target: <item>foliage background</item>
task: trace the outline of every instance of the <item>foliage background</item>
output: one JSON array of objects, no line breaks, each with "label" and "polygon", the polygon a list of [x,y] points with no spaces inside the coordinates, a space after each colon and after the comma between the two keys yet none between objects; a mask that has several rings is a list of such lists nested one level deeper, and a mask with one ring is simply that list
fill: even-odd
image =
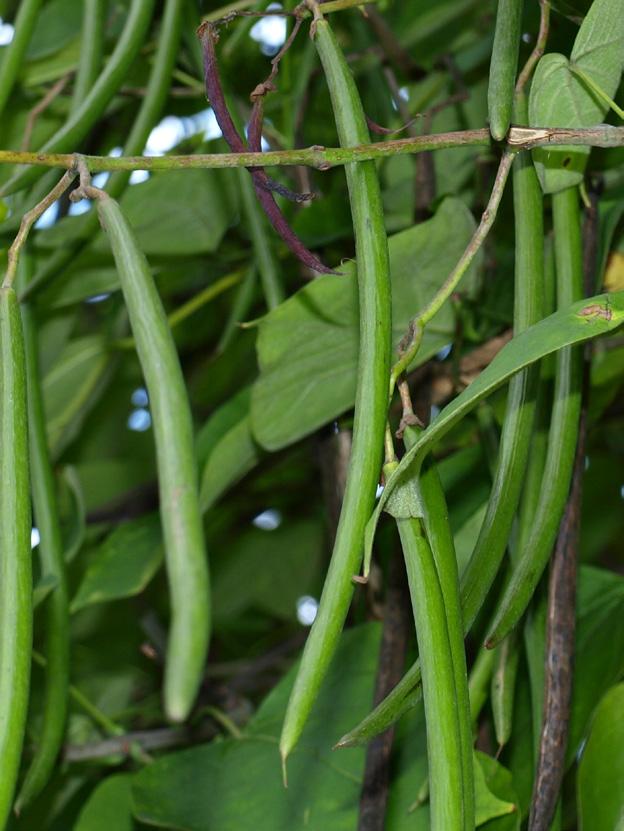
[{"label": "foliage background", "polygon": [[[201,305],[173,329],[193,405],[215,608],[215,630],[204,688],[192,723],[176,738],[186,749],[149,750],[121,746],[107,754],[106,731],[73,702],[65,758],[39,802],[12,824],[17,829],[136,829],[151,826],[188,829],[354,829],[365,749],[330,751],[335,741],[370,710],[378,653],[384,570],[400,549],[389,525],[381,530],[374,581],[358,591],[342,646],[291,767],[288,792],[280,785],[277,740],[296,656],[306,631],[296,614],[301,597],[318,598],[329,553],[341,461],[354,396],[357,337],[352,235],[343,171],[278,170],[274,176],[288,185],[320,194],[309,207],[285,205],[297,234],[344,275],[310,278],[265,224],[267,253],[288,300],[267,315],[257,250],[236,171],[186,170],[137,177],[121,199],[149,259],[169,313],[230,274],[236,284]],[[149,409],[136,356],[120,342],[129,333],[108,244],[101,233],[36,298],[48,431],[58,481],[72,597],[72,682],[125,733],[140,731],[175,739],[160,710],[161,659],[167,614]],[[622,551],[624,343],[617,335],[597,346],[593,359],[588,453],[585,471],[575,689],[562,825],[576,827],[576,754],[603,693],[621,677],[624,666]],[[491,186],[497,155],[489,149],[459,147],[420,157],[401,156],[379,164],[391,253],[395,344],[413,313],[444,279],[469,239]],[[468,0],[378,4],[393,33],[422,72],[397,73],[406,110],[420,114],[462,91],[468,97],[416,122],[416,131],[431,132],[484,127],[495,4]],[[512,319],[513,233],[511,194],[506,193],[493,235],[454,299],[429,328],[419,359],[437,407],[466,381],[466,356],[510,328]],[[265,138],[272,147],[337,145],[328,95],[313,49],[303,31],[280,67],[278,93],[267,98]],[[530,798],[532,767],[531,688],[524,663],[519,674],[512,739],[495,763],[490,712],[482,711],[478,743],[485,780],[481,818],[489,831],[519,828]],[[50,85],[75,69],[80,49],[81,16],[74,0],[48,0],[41,14],[0,137],[2,147],[19,148],[29,112]],[[201,61],[194,30],[201,14],[218,8],[189,2],[174,86],[147,150],[181,153],[224,151],[203,93]],[[487,500],[490,476],[481,418],[464,420],[437,448],[460,562],[471,552]],[[393,105],[375,31],[356,9],[333,17],[370,118],[396,128],[404,121]],[[623,149],[592,152],[589,178],[600,188],[600,260],[609,289],[624,286]],[[422,713],[416,709],[400,723],[394,752],[387,828],[428,828],[426,805],[407,815],[427,770]],[[245,118],[249,93],[269,71],[254,19],[242,18],[221,30],[220,65],[231,97]],[[135,115],[159,29],[157,15],[149,38],[114,101],[79,150],[106,155],[122,145]],[[36,264],[76,239],[84,219],[63,200],[32,235]],[[548,50],[568,53],[587,2],[557,0]],[[72,82],[36,120],[30,146],[38,147],[65,121]],[[593,816],[598,766],[581,761],[581,812]],[[110,0],[106,22],[107,52],[122,29],[128,3]],[[42,672],[35,669],[28,743],[37,739]],[[538,4],[527,2],[523,26],[525,58],[538,28]],[[589,742],[597,760],[615,753],[616,739],[607,730]],[[497,426],[504,412],[505,390],[490,399],[486,413]],[[9,202],[1,231],[9,243],[19,202]],[[621,714],[621,686],[602,702],[608,713]],[[505,814],[493,795],[520,810]],[[10,21],[16,4],[5,1],[4,17]],[[423,175],[434,188],[423,201]],[[469,639],[469,656],[474,657],[479,640]]]}]

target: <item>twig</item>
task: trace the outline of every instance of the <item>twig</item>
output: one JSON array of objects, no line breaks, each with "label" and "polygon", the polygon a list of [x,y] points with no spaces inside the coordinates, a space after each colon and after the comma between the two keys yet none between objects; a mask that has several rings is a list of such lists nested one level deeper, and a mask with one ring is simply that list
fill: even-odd
[{"label": "twig", "polygon": [[[448,132],[367,144],[349,148],[328,148],[316,145],[307,148],[262,152],[153,156],[127,156],[113,157],[81,154],[90,171],[145,170],[153,171],[179,169],[291,166],[304,165],[323,171],[354,162],[388,158],[431,150],[470,146],[490,147],[489,131],[486,127],[481,129]],[[608,148],[624,146],[624,127],[602,125],[598,127],[580,129],[511,127],[507,137],[508,150],[513,153],[538,147],[566,145]],[[4,150],[0,150],[0,164],[30,165],[70,169],[74,163],[76,153],[53,154]],[[6,195],[5,188],[0,188],[0,195]]]},{"label": "twig", "polygon": [[24,130],[22,140],[20,147],[20,151],[27,151],[37,119],[63,90],[71,77],[71,72],[60,78],[46,93],[40,101],[33,107],[28,116]]},{"label": "twig", "polygon": [[583,471],[585,458],[586,411],[584,406],[581,415],[573,477],[571,489],[560,527],[549,575],[544,704],[542,726],[536,776],[533,792],[528,831],[548,831],[556,809],[565,768],[565,756],[567,744],[572,688],[574,652],[576,581]]},{"label": "twig", "polygon": [[539,0],[540,4],[540,25],[537,39],[534,47],[517,79],[515,90],[516,94],[522,93],[526,84],[532,73],[537,63],[544,53],[549,32],[550,14],[550,0]]},{"label": "twig", "polygon": [[391,370],[390,391],[391,396],[397,380],[416,356],[426,326],[437,313],[455,289],[484,242],[494,222],[513,160],[514,155],[507,150],[501,158],[491,195],[478,227],[460,259],[443,284],[422,312],[411,322],[407,333],[400,346],[400,358]]},{"label": "twig", "polygon": [[[579,550],[582,491],[587,433],[589,374],[592,347],[590,343],[585,347],[581,397],[582,402],[572,481],[568,498],[554,550],[549,577],[547,610],[543,715],[537,766],[529,819],[529,831],[548,831],[555,813],[565,770],[565,762],[571,706],[575,639],[577,566]],[[597,195],[593,193],[583,228],[583,250],[584,294],[592,294],[597,259],[598,229]]]},{"label": "twig", "polygon": [[[144,754],[150,752],[205,742],[213,738],[221,732],[215,721],[211,720],[194,729],[187,727],[164,728],[131,732],[99,741],[80,745],[67,745],[62,756],[66,762],[79,762],[98,759],[116,755],[130,756],[138,749]],[[249,718],[248,708],[242,706],[228,716],[235,726],[244,724]]]},{"label": "twig", "polygon": [[7,268],[2,287],[7,288],[11,287],[15,278],[20,251],[25,243],[32,226],[41,216],[70,186],[76,175],[76,156],[72,165],[55,186],[43,199],[23,216],[18,233],[8,252],[7,261]]}]

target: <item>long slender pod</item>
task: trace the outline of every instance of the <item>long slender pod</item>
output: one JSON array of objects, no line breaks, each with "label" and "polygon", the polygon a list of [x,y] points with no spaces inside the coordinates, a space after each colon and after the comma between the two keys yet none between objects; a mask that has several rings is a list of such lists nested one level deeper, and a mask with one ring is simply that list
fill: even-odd
[{"label": "long slender pod", "polygon": [[[49,779],[63,741],[66,721],[69,679],[69,630],[68,591],[63,556],[63,545],[59,523],[54,478],[50,461],[39,371],[37,333],[32,309],[22,303],[21,312],[24,335],[26,361],[29,438],[30,476],[34,518],[40,533],[39,553],[42,575],[54,578],[55,585],[45,603],[45,653],[47,661],[43,706],[43,716],[35,754],[21,787],[15,807],[17,813],[38,795]],[[23,252],[20,258],[18,278],[26,283],[32,268],[29,255]]]},{"label": "long slender pod", "polygon": [[[519,553],[519,560],[504,591],[486,639],[489,647],[501,641],[516,624],[526,609],[550,556],[569,491],[575,453],[581,402],[582,355],[578,348],[567,347],[557,352],[554,398],[549,435],[548,451],[542,481],[540,504],[526,548]],[[555,254],[557,281],[557,302],[560,309],[583,297],[583,265],[579,200],[576,188],[569,188],[553,195],[553,215],[555,238]]]},{"label": "long slender pod", "polygon": [[491,703],[496,739],[500,748],[507,744],[512,732],[514,700],[520,653],[518,639],[515,632],[511,632],[498,647],[496,651],[496,663],[491,682]]},{"label": "long slender pod", "polygon": [[[499,569],[509,537],[521,492],[534,424],[536,388],[540,370],[537,364],[513,376],[510,382],[506,414],[500,441],[496,473],[485,517],[471,558],[461,578],[461,602],[464,633],[469,631]],[[539,320],[543,313],[543,214],[541,190],[529,153],[522,153],[514,162],[512,174],[513,178],[516,242],[514,323],[516,334]],[[341,740],[347,746],[370,737],[371,730],[384,729],[404,712],[416,704],[419,696],[416,689],[421,679],[417,661],[394,689],[363,722]],[[526,102],[520,94],[516,99],[516,116],[522,123],[526,116]]]},{"label": "long slender pod", "polygon": [[14,23],[14,35],[12,41],[3,51],[2,61],[0,65],[0,116],[4,111],[8,100],[21,70],[24,56],[33,32],[39,11],[43,0],[21,0]]},{"label": "long slender pod", "polygon": [[91,189],[86,193],[96,196],[99,217],[109,237],[150,401],[156,446],[161,518],[165,541],[166,563],[170,591],[171,619],[165,669],[164,698],[166,715],[173,721],[183,721],[192,707],[203,676],[209,638],[210,620],[209,579],[201,514],[199,506],[191,414],[184,380],[175,346],[163,307],[154,283],[147,260],[140,250],[135,236],[118,204],[104,192]]},{"label": "long slender pod", "polygon": [[[424,512],[423,523],[427,540],[431,549],[443,597],[455,685],[455,695],[462,769],[464,816],[464,828],[468,831],[474,829],[474,793],[473,746],[463,625],[457,561],[453,537],[449,522],[446,501],[437,469],[434,462],[424,463],[417,481],[417,489]],[[404,429],[404,444],[409,448],[417,438],[417,428],[409,426]]]},{"label": "long slender pod", "polygon": [[420,520],[409,518],[397,520],[408,578],[420,657],[427,736],[427,747],[430,794],[430,830],[437,831],[466,828],[464,813],[463,762],[459,729],[458,712],[455,697],[456,690],[454,664],[447,626],[447,615],[442,589],[433,555]]},{"label": "long slender pod", "polygon": [[76,73],[74,84],[72,100],[72,110],[77,109],[96,82],[101,69],[104,49],[104,27],[107,4],[106,0],[83,0],[83,20],[81,36],[83,47],[80,51],[78,67]]},{"label": "long slender pod", "polygon": [[[77,150],[80,143],[100,117],[126,77],[128,70],[143,44],[152,16],[155,0],[133,0],[131,5],[123,32],[110,58],[103,71],[87,96],[59,130],[39,149],[41,153],[73,152]],[[14,175],[1,189],[3,195],[12,194],[36,182],[43,172],[39,167],[31,166]]]},{"label": "long slender pod", "polygon": [[518,60],[521,30],[523,0],[498,0],[497,14],[488,85],[488,113],[491,133],[494,139],[502,141],[505,137],[510,126],[514,96],[514,89]]},{"label": "long slender pod", "polygon": [[[484,601],[501,564],[508,542],[521,494],[534,425],[535,407],[539,377],[539,365],[533,365],[510,379],[505,417],[501,433],[496,471],[486,512],[473,553],[461,579],[465,627],[468,631]],[[544,289],[543,265],[544,259],[543,201],[540,185],[529,153],[521,153],[514,162],[512,171],[513,183],[515,240],[514,317],[514,335],[519,334],[543,317]],[[515,116],[522,124],[526,118],[526,99],[521,95],[516,98]]]},{"label": "long slender pod", "polygon": [[478,652],[470,671],[469,680],[470,713],[472,723],[476,727],[479,716],[483,707],[488,699],[491,679],[495,667],[496,655],[495,651],[486,649],[482,647]]},{"label": "long slender pod", "polygon": [[[167,0],[163,13],[161,30],[152,68],[144,98],[124,146],[124,155],[135,155],[143,152],[150,132],[163,110],[169,91],[172,74],[178,52],[181,35],[183,0]],[[21,295],[22,300],[33,295],[45,284],[64,269],[91,240],[99,227],[97,212],[93,211],[86,217],[80,241],[76,244],[67,243],[55,251],[38,270],[34,278]],[[112,198],[118,199],[127,186],[131,175],[130,171],[119,171],[112,174],[105,188]]]},{"label": "long slender pod", "polygon": [[[388,394],[391,339],[391,310],[388,253],[380,190],[375,165],[368,163],[346,165],[346,174],[355,236],[359,301],[360,339],[352,449],[345,493],[334,547],[316,619],[307,641],[302,660],[288,706],[280,742],[282,758],[286,758],[297,742],[336,648],[353,592],[351,577],[357,572],[363,551],[365,527],[372,509],[381,466]],[[365,117],[356,87],[341,49],[326,21],[320,19],[316,24],[315,40],[329,88],[341,146],[353,146],[369,140]]]},{"label": "long slender pod", "polygon": [[32,640],[31,520],[29,482],[25,354],[21,321],[16,295],[12,288],[0,287],[0,757],[2,769],[0,779],[0,828],[4,828],[10,812],[20,763],[28,705]]}]

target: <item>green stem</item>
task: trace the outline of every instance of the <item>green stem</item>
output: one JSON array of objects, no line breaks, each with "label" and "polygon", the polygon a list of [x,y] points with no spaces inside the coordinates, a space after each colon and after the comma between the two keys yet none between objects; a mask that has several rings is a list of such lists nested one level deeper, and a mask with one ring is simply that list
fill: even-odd
[{"label": "green stem", "polygon": [[24,56],[29,44],[43,0],[23,0],[19,5],[14,24],[14,35],[12,41],[3,51],[2,62],[0,66],[0,117],[4,111],[16,81],[22,68]]}]

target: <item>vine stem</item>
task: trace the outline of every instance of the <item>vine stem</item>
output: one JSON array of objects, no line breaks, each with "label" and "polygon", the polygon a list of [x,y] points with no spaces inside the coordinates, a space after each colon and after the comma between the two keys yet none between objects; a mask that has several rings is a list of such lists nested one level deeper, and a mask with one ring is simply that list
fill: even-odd
[{"label": "vine stem", "polygon": [[400,345],[400,357],[392,369],[390,379],[390,397],[392,395],[396,381],[414,359],[419,349],[426,326],[438,312],[457,286],[483,244],[495,220],[505,186],[515,154],[507,149],[502,156],[488,203],[474,234],[456,265],[429,303],[410,323],[407,333]]},{"label": "vine stem", "polygon": [[77,174],[76,167],[76,155],[71,167],[62,177],[52,190],[36,205],[23,216],[18,233],[9,249],[7,257],[7,268],[2,288],[11,288],[15,278],[20,252],[25,243],[32,226],[42,215],[70,186]]},{"label": "vine stem", "polygon": [[[141,169],[152,171],[176,169],[293,166],[303,165],[325,171],[335,166],[433,150],[464,146],[490,147],[490,136],[487,128],[425,135],[342,148],[328,148],[316,145],[307,148],[275,151],[161,156],[122,156],[118,157],[87,155],[81,155],[90,171],[129,171]],[[565,145],[604,147],[624,147],[624,127],[602,126],[584,129],[511,127],[507,137],[507,151],[515,153],[537,147]],[[74,166],[77,153],[47,153],[0,150],[0,164],[29,165],[70,169]],[[0,196],[5,192],[0,188]]]}]

